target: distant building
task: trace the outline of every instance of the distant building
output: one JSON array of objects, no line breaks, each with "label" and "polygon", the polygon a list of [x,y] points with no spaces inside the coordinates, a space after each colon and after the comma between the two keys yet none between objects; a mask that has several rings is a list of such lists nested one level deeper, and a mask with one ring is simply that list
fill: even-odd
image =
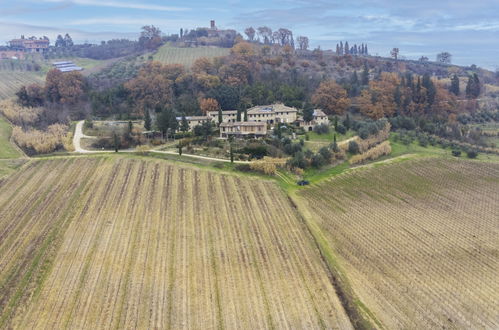
[{"label": "distant building", "polygon": [[66,72],[81,71],[83,70],[83,68],[78,66],[72,62],[70,61],[61,61],[59,62],[54,62],[52,63],[54,68],[55,68],[62,72]]},{"label": "distant building", "polygon": [[[205,122],[210,122],[214,120],[211,117],[207,116],[186,116],[185,118],[187,121],[189,125],[189,131],[193,131],[194,127],[202,124]],[[182,117],[176,117],[176,119],[179,125],[180,126],[182,122]]]},{"label": "distant building", "polygon": [[288,107],[283,104],[273,104],[275,105],[263,106],[258,106],[247,110],[247,117],[248,121],[265,122],[272,125],[279,123],[292,123],[297,120],[297,116],[298,110],[294,108]]},{"label": "distant building", "polygon": [[[222,122],[225,123],[232,122],[236,122],[237,118],[237,110],[225,110],[227,111],[222,111]],[[210,111],[206,114],[215,122],[218,123],[218,115],[219,115],[218,111]]]},{"label": "distant building", "polygon": [[325,113],[321,110],[318,109],[314,110],[313,117],[312,121],[306,122],[305,122],[301,116],[298,120],[299,127],[301,127],[307,131],[312,131],[314,127],[323,124],[329,124],[329,119]]},{"label": "distant building", "polygon": [[263,122],[253,122],[250,121],[246,122],[236,122],[224,123],[220,124],[220,138],[228,138],[229,136],[242,137],[264,137],[267,133],[267,124]]},{"label": "distant building", "polygon": [[15,51],[19,51],[31,53],[42,53],[48,50],[50,43],[49,39],[45,36],[41,38],[37,39],[36,37],[31,37],[27,39],[23,36],[19,39],[14,39],[9,42],[10,48]]}]

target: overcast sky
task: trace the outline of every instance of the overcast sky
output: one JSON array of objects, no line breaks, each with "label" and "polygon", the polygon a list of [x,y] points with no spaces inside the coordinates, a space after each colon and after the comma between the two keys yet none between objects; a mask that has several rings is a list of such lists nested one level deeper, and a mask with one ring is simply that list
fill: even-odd
[{"label": "overcast sky", "polygon": [[392,47],[399,47],[401,56],[416,59],[423,55],[433,59],[441,50],[453,53],[453,63],[465,65],[475,64],[491,69],[499,67],[499,0],[419,0],[415,1],[395,0],[258,0],[247,1],[231,0],[226,1],[216,0],[207,1],[111,0],[0,0],[0,43],[4,44],[10,39],[22,35],[46,35],[53,40],[57,34],[69,32],[76,42],[96,42],[120,37],[137,38],[140,27],[147,24],[154,24],[167,33],[178,33],[180,27],[191,29],[200,26],[208,26],[210,19],[216,19],[218,27],[238,29],[242,33],[245,27],[267,25],[274,29],[281,27],[292,29],[296,35],[307,35],[313,47],[320,45],[322,49],[334,49],[337,42],[348,40],[350,44],[367,42],[371,53],[387,57]]}]

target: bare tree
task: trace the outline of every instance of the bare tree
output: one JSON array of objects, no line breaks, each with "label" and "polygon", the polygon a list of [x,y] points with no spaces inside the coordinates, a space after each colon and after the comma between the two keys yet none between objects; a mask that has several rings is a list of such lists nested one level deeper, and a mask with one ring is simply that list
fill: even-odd
[{"label": "bare tree", "polygon": [[277,32],[276,38],[277,36],[278,40],[278,44],[282,46],[284,46],[288,45],[294,48],[294,43],[293,34],[291,30],[283,28],[280,28]]},{"label": "bare tree", "polygon": [[437,55],[437,62],[439,62],[445,64],[451,64],[452,60],[452,55],[448,52],[442,52]]},{"label": "bare tree", "polygon": [[396,60],[398,59],[399,52],[399,48],[393,48],[390,53],[392,57]]},{"label": "bare tree", "polygon": [[425,56],[421,56],[419,59],[419,61],[424,63],[429,61],[429,58]]},{"label": "bare tree", "polygon": [[253,27],[250,27],[245,29],[245,33],[248,37],[249,42],[250,41],[254,41],[256,31],[255,30]]},{"label": "bare tree", "polygon": [[307,50],[309,46],[309,38],[305,36],[299,36],[297,39],[297,40],[300,50]]},{"label": "bare tree", "polygon": [[264,26],[265,27],[261,27],[257,28],[258,34],[263,40],[263,43],[266,44],[270,44],[272,36],[272,29]]}]

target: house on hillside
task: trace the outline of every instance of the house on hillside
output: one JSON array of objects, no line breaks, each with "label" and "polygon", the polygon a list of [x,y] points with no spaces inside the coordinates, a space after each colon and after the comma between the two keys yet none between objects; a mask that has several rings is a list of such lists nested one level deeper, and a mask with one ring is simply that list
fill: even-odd
[{"label": "house on hillside", "polygon": [[50,43],[49,39],[45,36],[38,39],[35,37],[26,38],[22,35],[20,39],[14,39],[9,42],[10,48],[15,51],[19,51],[31,53],[42,53],[48,50]]},{"label": "house on hillside", "polygon": [[266,136],[267,132],[267,124],[264,122],[256,122],[249,121],[245,122],[236,122],[224,123],[220,124],[220,138],[228,138],[229,136],[242,137],[254,137],[254,138]]},{"label": "house on hillside", "polygon": [[279,123],[294,123],[297,119],[297,115],[298,111],[296,108],[288,107],[283,104],[276,104],[272,105],[264,106],[259,106],[248,109],[247,112],[248,121],[265,122],[271,125]]},{"label": "house on hillside", "polygon": [[298,122],[298,126],[302,128],[306,131],[312,131],[314,127],[323,124],[329,124],[329,119],[325,113],[321,110],[319,109],[315,109],[313,114],[313,118],[312,121],[307,122],[302,119],[304,118],[300,116],[297,121]]},{"label": "house on hillside", "polygon": [[[227,111],[222,111],[222,121],[223,123],[236,122],[237,118],[237,110],[225,110]],[[218,117],[219,114],[218,111],[210,111],[206,114],[215,122],[218,123],[219,118]]]},{"label": "house on hillside", "polygon": [[[189,131],[193,131],[194,127],[195,127],[204,123],[205,122],[210,122],[214,120],[211,117],[207,116],[186,116],[185,118],[187,121],[189,125]],[[182,117],[176,117],[179,126],[179,128],[182,123]]]}]

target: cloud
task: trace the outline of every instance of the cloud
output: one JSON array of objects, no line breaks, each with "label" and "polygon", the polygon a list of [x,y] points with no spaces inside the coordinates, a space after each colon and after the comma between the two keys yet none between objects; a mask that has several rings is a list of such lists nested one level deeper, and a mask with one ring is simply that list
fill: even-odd
[{"label": "cloud", "polygon": [[137,3],[118,1],[109,1],[105,0],[101,1],[97,0],[42,0],[43,2],[54,3],[64,3],[71,4],[88,6],[109,7],[115,8],[134,9],[144,10],[159,11],[171,11],[169,12],[187,11],[191,9],[184,7],[169,6],[141,3],[143,2],[135,2]]}]

